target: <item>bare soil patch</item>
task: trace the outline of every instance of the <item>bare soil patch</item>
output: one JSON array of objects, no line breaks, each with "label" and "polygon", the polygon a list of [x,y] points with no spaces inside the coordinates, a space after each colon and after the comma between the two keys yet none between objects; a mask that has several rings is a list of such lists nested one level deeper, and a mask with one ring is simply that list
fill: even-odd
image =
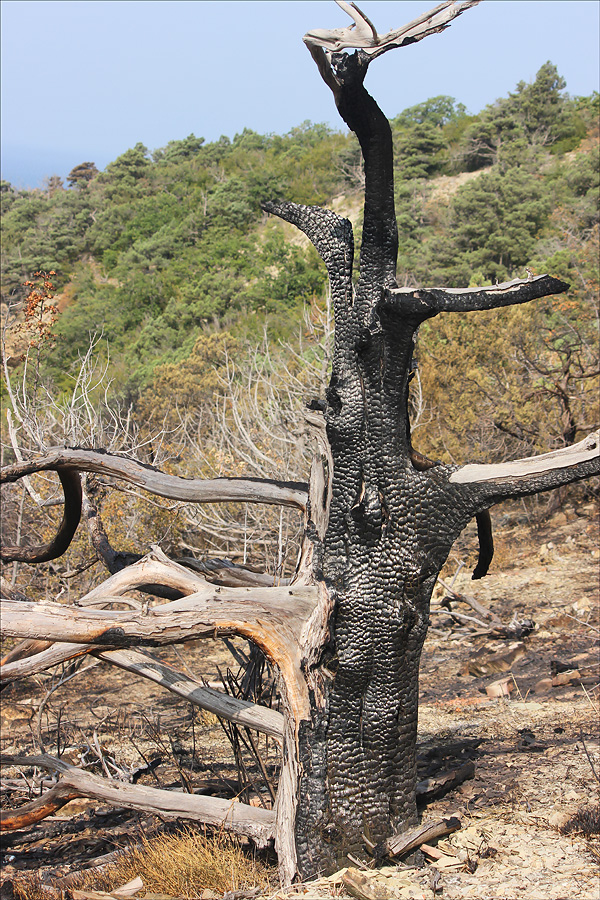
[{"label": "bare soil patch", "polygon": [[[375,897],[555,900],[598,898],[600,845],[591,817],[572,818],[599,803],[600,745],[597,720],[600,703],[599,639],[598,522],[590,506],[563,510],[539,528],[507,515],[496,516],[497,555],[490,576],[478,582],[470,582],[470,568],[461,568],[453,586],[456,591],[473,595],[508,624],[513,617],[536,622],[532,633],[517,640],[495,639],[475,624],[453,621],[447,611],[434,613],[422,660],[419,753],[421,778],[471,758],[476,775],[423,810],[423,820],[458,815],[463,827],[438,843],[438,858],[420,853],[410,861],[361,873]],[[47,753],[59,752],[69,761],[100,773],[123,771],[148,784],[209,790],[229,797],[238,774],[231,745],[217,719],[186,704],[152,684],[102,663],[86,668],[47,696],[61,674],[50,674],[11,685],[2,694],[2,751],[14,753],[38,752],[40,735]],[[140,843],[143,836],[172,832],[178,825],[130,811],[110,809],[92,801],[78,800],[26,832],[7,834],[3,848],[3,878],[17,879],[24,872],[39,872],[45,880],[61,879],[107,853]],[[159,651],[163,658],[213,683],[233,660],[221,641],[205,641]],[[343,871],[330,878],[278,892],[276,896],[345,897],[353,875]],[[39,792],[29,772],[3,770],[2,805],[14,806],[31,799],[22,789],[25,776]],[[460,563],[475,559],[474,532],[461,537],[446,568],[445,580],[452,580]],[[269,775],[276,777],[277,747],[262,745]],[[492,698],[485,690],[504,679],[506,694]],[[250,796],[251,802],[271,803],[262,785]],[[465,604],[453,603],[452,610],[478,618]],[[248,761],[248,776],[261,780],[257,767]],[[568,834],[560,832],[571,819],[574,823]],[[436,590],[436,607],[445,592]],[[349,861],[349,868],[360,869],[360,863]]]}]

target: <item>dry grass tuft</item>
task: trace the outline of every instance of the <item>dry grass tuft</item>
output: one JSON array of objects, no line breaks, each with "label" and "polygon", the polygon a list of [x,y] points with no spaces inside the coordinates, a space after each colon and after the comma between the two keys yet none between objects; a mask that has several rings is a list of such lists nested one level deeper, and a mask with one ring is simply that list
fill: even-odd
[{"label": "dry grass tuft", "polygon": [[[279,885],[276,868],[266,864],[255,856],[237,840],[227,835],[206,836],[203,832],[188,828],[174,835],[163,835],[143,841],[130,851],[125,851],[117,862],[100,870],[83,871],[75,883],[71,881],[69,889],[112,892],[137,876],[141,877],[144,885],[141,896],[148,893],[185,898],[199,898],[205,889],[221,895],[225,892],[259,887],[266,894],[272,893]],[[37,874],[24,874],[11,878],[14,900],[63,900],[65,894],[60,888],[60,882],[53,888],[42,882]]]},{"label": "dry grass tuft", "polygon": [[265,864],[235,839],[227,835],[206,836],[203,832],[186,829],[175,835],[163,835],[146,840],[122,856],[118,861],[100,872],[83,873],[80,888],[109,891],[114,890],[138,875],[143,881],[145,891],[172,896],[193,897],[200,896],[206,889],[220,893],[257,887],[269,891],[278,885],[276,869]]},{"label": "dry grass tuft", "polygon": [[62,900],[62,893],[59,889],[54,890],[43,883],[37,874],[25,873],[13,876],[2,883],[2,897],[13,898],[16,900]]}]

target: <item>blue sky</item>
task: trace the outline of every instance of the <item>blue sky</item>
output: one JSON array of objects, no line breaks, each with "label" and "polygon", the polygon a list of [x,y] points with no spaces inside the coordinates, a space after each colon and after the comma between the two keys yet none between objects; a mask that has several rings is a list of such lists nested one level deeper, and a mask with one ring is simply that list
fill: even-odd
[{"label": "blue sky", "polygon": [[[250,128],[262,133],[284,133],[307,119],[342,127],[330,95],[300,38],[308,29],[345,26],[350,20],[331,0],[279,2],[199,2],[184,0],[2,0],[2,176],[17,186],[39,186],[46,175],[66,175],[74,165],[88,159],[101,168],[139,140],[152,150],[193,133],[209,141]],[[410,47],[389,52],[371,66],[366,85],[389,117],[434,95],[449,94],[475,112],[514,88],[519,80],[530,81],[548,58],[556,64],[572,95],[589,94],[599,86],[599,3],[595,0],[486,0],[462,15],[445,32]],[[437,0],[358,0],[380,32],[402,25],[434,5]]]}]

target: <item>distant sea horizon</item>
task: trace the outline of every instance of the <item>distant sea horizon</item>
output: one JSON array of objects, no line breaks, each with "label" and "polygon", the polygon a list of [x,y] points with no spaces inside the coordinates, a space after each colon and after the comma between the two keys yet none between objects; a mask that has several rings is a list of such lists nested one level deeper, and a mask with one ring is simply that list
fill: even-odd
[{"label": "distant sea horizon", "polygon": [[0,158],[0,172],[2,180],[8,182],[17,190],[43,189],[45,179],[57,174],[65,184],[68,173],[76,166],[83,162],[94,162],[98,169],[102,170],[114,157],[106,153],[95,153],[89,150],[41,150],[37,148],[23,148],[3,146]]}]

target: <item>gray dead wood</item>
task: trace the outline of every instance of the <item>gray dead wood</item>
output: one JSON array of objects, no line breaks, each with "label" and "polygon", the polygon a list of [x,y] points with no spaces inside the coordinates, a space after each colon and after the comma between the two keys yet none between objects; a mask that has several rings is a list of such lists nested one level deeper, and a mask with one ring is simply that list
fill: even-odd
[{"label": "gray dead wood", "polygon": [[[143,611],[85,609],[46,603],[30,603],[4,600],[0,601],[3,633],[13,636],[93,645],[108,649],[139,645],[159,645],[206,637],[241,635],[253,641],[280,670],[285,681],[290,704],[297,719],[307,714],[309,704],[308,689],[300,667],[300,636],[317,603],[318,591],[316,587],[305,586],[272,588],[222,588],[207,584],[202,590],[176,601]],[[103,603],[119,602],[120,598],[102,595]]]},{"label": "gray dead wood", "polygon": [[450,587],[447,583],[438,576],[438,583],[442,585],[447,594],[449,599],[464,602],[477,612],[484,620],[487,619],[491,624],[503,627],[501,620],[495,613],[486,607],[472,595],[457,592]]},{"label": "gray dead wood", "polygon": [[392,49],[417,42],[428,36],[445,30],[453,19],[466,10],[478,4],[480,0],[447,0],[399,29],[391,30],[384,34],[379,34],[373,24],[356,4],[336,0],[337,5],[353,19],[353,26],[336,29],[314,29],[305,34],[303,39],[311,51],[318,48],[330,53],[337,53],[344,49],[361,49],[373,59]]},{"label": "gray dead wood", "polygon": [[[132,650],[105,650],[91,644],[61,643],[53,644],[34,655],[4,663],[0,668],[0,679],[3,684],[34,674],[89,653],[106,662],[151,680],[194,705],[207,710],[224,719],[269,735],[278,740],[282,740],[283,728],[283,716],[275,710],[236,698],[194,680],[150,654]],[[43,645],[47,642],[29,642]]]},{"label": "gray dead wood", "polygon": [[374,856],[391,857],[403,856],[418,848],[421,844],[426,843],[453,832],[461,828],[461,821],[455,817],[450,817],[429,823],[407,833],[395,835],[384,842],[383,846],[375,847]]},{"label": "gray dead wood", "polygon": [[170,818],[181,818],[200,821],[233,832],[247,835],[253,838],[259,846],[264,846],[274,835],[274,812],[233,801],[201,795],[189,794],[137,785],[100,777],[71,765],[62,760],[46,755],[28,757],[3,755],[0,760],[3,765],[36,766],[54,771],[62,777],[59,783],[48,792],[25,806],[15,810],[2,811],[1,818],[2,823],[1,830],[13,830],[30,825],[52,813],[45,811],[53,806],[55,810],[76,797],[88,797]]},{"label": "gray dead wood", "polygon": [[97,451],[55,447],[42,456],[32,460],[5,467],[2,471],[1,482],[8,483],[13,482],[26,475],[52,470],[62,472],[75,469],[80,472],[92,472],[99,475],[115,477],[145,490],[152,494],[175,500],[198,503],[217,502],[249,502],[273,504],[305,509],[307,496],[307,485],[302,483],[246,478],[188,479],[170,475],[134,460]]},{"label": "gray dead wood", "polygon": [[166,688],[191,703],[209,711],[224,719],[269,735],[280,741],[283,734],[283,716],[275,710],[233,697],[225,693],[203,685],[178,671],[173,667],[147,654],[132,650],[112,650],[110,651],[93,651],[93,655],[125,670],[149,679]]},{"label": "gray dead wood", "polygon": [[[583,464],[600,462],[600,431],[588,434],[584,439],[569,447],[532,457],[496,464],[469,464],[458,469],[450,477],[449,482],[459,484],[472,484],[491,483],[502,484],[506,482],[525,482],[534,477],[572,468]],[[597,474],[599,468],[597,464],[591,474]]]}]

